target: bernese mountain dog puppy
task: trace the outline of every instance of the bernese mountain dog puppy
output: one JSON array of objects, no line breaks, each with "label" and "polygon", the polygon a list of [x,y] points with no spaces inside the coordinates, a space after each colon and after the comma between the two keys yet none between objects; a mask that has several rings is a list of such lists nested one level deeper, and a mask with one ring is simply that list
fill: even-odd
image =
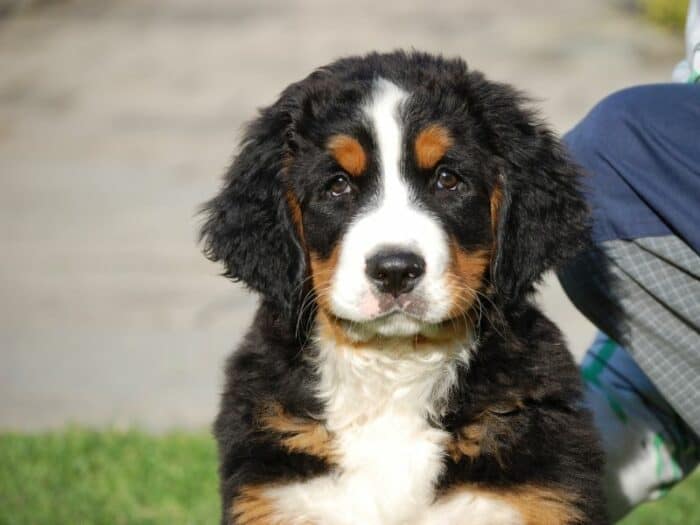
[{"label": "bernese mountain dog puppy", "polygon": [[419,53],[398,52],[340,59],[290,86],[251,123],[219,194],[205,205],[202,237],[208,257],[224,263],[227,277],[241,281],[262,297],[253,325],[227,364],[225,389],[214,430],[219,450],[223,523],[240,525],[347,524],[562,525],[606,523],[600,477],[602,460],[591,418],[584,408],[578,372],[560,332],[531,301],[533,286],[543,272],[576,253],[587,243],[587,210],[578,188],[578,174],[555,137],[527,107],[526,99],[510,86],[489,81],[459,60]]}]

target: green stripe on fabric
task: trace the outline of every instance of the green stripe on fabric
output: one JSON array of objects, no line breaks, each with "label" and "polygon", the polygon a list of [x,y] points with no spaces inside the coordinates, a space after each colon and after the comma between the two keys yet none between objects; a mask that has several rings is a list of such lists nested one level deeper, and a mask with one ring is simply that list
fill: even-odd
[{"label": "green stripe on fabric", "polygon": [[626,423],[628,419],[627,415],[622,406],[612,395],[606,393],[606,398],[611,409],[615,414],[618,418],[620,420],[624,423]]},{"label": "green stripe on fabric", "polygon": [[657,478],[660,482],[663,478],[664,462],[663,453],[664,441],[663,437],[659,434],[655,434],[653,440],[653,445],[657,456],[656,473]]},{"label": "green stripe on fabric", "polygon": [[610,339],[607,339],[596,354],[596,358],[591,360],[587,365],[583,367],[582,372],[584,379],[597,385],[601,385],[598,377],[614,354],[617,348],[617,344]]},{"label": "green stripe on fabric", "polygon": [[596,353],[596,358],[590,360],[588,364],[582,368],[581,372],[584,380],[600,388],[603,392],[610,408],[617,418],[625,424],[628,419],[627,415],[621,405],[611,393],[604,389],[599,377],[616,351],[617,345],[613,340],[607,339]]}]

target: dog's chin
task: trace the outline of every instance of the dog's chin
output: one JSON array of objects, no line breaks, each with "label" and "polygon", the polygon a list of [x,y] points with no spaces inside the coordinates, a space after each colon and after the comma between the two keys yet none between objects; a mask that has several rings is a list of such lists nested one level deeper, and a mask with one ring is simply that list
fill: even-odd
[{"label": "dog's chin", "polygon": [[378,318],[365,321],[352,321],[341,318],[336,318],[349,339],[359,342],[368,341],[375,338],[390,339],[404,339],[422,336],[429,339],[438,336],[443,330],[444,322],[435,323],[423,321],[415,317],[402,312],[394,312]]}]

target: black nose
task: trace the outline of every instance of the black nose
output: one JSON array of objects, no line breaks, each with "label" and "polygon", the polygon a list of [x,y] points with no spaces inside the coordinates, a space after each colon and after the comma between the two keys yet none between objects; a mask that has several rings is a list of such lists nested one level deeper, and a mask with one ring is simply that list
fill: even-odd
[{"label": "black nose", "polygon": [[368,259],[366,263],[366,274],[380,292],[391,294],[396,297],[401,294],[410,292],[416,285],[425,272],[425,262],[423,258],[415,253],[404,251],[381,251]]}]

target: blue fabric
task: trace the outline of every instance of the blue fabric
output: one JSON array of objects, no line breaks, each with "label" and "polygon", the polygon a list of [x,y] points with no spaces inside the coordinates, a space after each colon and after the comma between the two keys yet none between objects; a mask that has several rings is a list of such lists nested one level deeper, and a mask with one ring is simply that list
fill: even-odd
[{"label": "blue fabric", "polygon": [[595,242],[674,234],[700,254],[700,84],[659,84],[629,88],[611,95],[602,101],[574,128],[563,137],[571,155],[589,174],[584,180],[584,189],[593,214],[593,234]]}]

